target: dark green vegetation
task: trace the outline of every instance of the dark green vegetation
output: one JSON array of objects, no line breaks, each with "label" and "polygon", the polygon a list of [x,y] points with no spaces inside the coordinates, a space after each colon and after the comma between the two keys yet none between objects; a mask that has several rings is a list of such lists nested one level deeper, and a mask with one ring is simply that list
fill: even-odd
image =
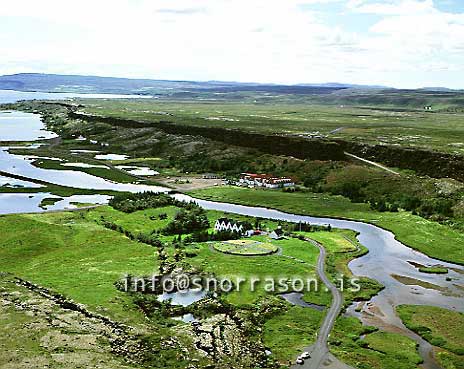
[{"label": "dark green vegetation", "polygon": [[396,212],[382,212],[372,211],[367,204],[352,203],[344,197],[309,193],[286,193],[279,191],[269,191],[252,189],[225,187],[196,191],[192,194],[197,197],[211,200],[232,202],[240,204],[260,206],[264,204],[269,207],[288,212],[317,216],[341,217],[369,222],[392,231],[399,240],[409,246],[436,258],[462,264],[464,263],[464,257],[462,253],[462,245],[464,245],[464,236],[462,232],[445,225],[425,219],[406,211]]},{"label": "dark green vegetation", "polygon": [[438,351],[436,355],[439,361],[445,369],[452,368],[460,369],[464,368],[464,332],[462,328],[464,325],[464,314],[436,307],[408,305],[402,305],[397,308],[398,313],[406,326],[410,329],[414,331],[432,344],[443,349],[442,351]]}]

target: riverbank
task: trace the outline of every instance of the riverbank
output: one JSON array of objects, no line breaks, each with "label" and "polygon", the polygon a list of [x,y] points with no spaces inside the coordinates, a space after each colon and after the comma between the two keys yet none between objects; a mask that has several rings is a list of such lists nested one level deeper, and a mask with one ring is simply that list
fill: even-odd
[{"label": "riverbank", "polygon": [[280,191],[271,191],[233,187],[220,187],[189,192],[192,196],[207,200],[228,202],[242,205],[263,206],[280,210],[285,212],[313,216],[327,217],[357,221],[367,222],[393,232],[398,240],[410,247],[437,259],[453,263],[464,265],[464,235],[446,226],[413,215],[408,212],[381,213],[370,210],[368,205],[353,203],[343,197],[312,193],[287,193]]}]

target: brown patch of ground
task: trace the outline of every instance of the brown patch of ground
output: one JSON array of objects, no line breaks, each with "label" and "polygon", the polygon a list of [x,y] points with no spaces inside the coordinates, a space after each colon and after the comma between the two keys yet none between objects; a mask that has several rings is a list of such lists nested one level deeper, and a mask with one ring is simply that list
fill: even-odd
[{"label": "brown patch of ground", "polygon": [[390,275],[401,283],[407,285],[413,285],[422,287],[428,289],[432,289],[443,292],[449,292],[447,288],[431,283],[421,280],[405,276],[398,275],[394,274]]},{"label": "brown patch of ground", "polygon": [[203,189],[212,187],[225,185],[225,181],[222,179],[205,179],[201,177],[194,177],[186,176],[184,177],[157,177],[156,180],[160,183],[166,185],[179,191],[189,191]]}]

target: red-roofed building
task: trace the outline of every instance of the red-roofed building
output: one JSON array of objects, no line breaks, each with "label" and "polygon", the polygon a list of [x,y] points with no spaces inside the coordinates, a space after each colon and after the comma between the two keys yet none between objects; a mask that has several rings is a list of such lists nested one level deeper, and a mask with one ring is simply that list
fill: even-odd
[{"label": "red-roofed building", "polygon": [[238,183],[251,187],[277,188],[290,187],[295,185],[293,179],[286,177],[275,177],[271,175],[265,174],[242,173]]}]

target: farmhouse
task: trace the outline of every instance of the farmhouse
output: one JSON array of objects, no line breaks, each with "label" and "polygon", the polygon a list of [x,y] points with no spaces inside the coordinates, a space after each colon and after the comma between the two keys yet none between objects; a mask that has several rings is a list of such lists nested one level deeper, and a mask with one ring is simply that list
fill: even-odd
[{"label": "farmhouse", "polygon": [[236,232],[242,234],[246,231],[245,230],[243,223],[230,219],[226,218],[219,218],[221,219],[217,219],[215,225],[214,229],[219,232],[223,231],[227,231]]},{"label": "farmhouse", "polygon": [[242,173],[239,180],[239,183],[250,187],[278,188],[289,187],[294,186],[294,182],[291,178],[285,177],[273,177],[272,175],[264,174]]}]

